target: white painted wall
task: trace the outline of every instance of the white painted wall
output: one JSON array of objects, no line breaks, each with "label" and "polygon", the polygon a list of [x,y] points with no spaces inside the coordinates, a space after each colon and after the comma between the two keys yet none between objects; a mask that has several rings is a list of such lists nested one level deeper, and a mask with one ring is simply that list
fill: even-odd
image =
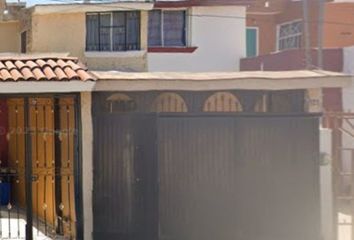
[{"label": "white painted wall", "polygon": [[189,35],[188,37],[190,46],[199,48],[193,53],[148,53],[148,71],[185,71],[189,72],[212,71],[239,71],[239,59],[246,56],[246,25],[245,18],[246,8],[242,6],[211,6],[209,7],[192,7],[189,12]]},{"label": "white painted wall", "polygon": [[[352,75],[354,75],[354,46],[349,47],[343,48],[343,72]],[[344,88],[342,91],[343,95],[343,110],[345,111],[349,111],[354,112],[354,79],[352,76],[352,86],[348,88]]]},{"label": "white painted wall", "polygon": [[328,164],[322,164],[320,167],[320,185],[321,207],[321,231],[323,240],[333,240],[334,229],[333,222],[333,203],[332,199],[333,195],[332,184],[332,167],[331,163],[332,155],[332,133],[330,129],[325,129],[321,128],[320,131],[320,147],[321,155],[326,155],[329,161]]}]

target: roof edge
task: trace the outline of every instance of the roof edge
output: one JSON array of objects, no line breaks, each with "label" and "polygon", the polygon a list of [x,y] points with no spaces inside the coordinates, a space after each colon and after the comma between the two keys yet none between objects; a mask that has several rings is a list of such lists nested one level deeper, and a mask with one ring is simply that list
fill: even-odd
[{"label": "roof edge", "polygon": [[173,1],[168,1],[164,0],[166,1],[156,1],[154,5],[154,8],[174,8],[185,7],[204,6],[245,6],[249,5],[254,1],[252,0],[193,0]]}]

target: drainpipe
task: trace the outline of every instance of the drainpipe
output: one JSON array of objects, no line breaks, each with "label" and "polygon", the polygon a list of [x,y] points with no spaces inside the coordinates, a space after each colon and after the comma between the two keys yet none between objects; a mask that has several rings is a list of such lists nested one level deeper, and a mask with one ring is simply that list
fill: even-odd
[{"label": "drainpipe", "polygon": [[319,69],[323,69],[323,34],[324,10],[324,1],[322,0],[318,0],[319,5],[318,18],[318,56],[317,65]]},{"label": "drainpipe", "polygon": [[303,21],[304,31],[304,35],[305,41],[304,39],[305,47],[304,49],[305,53],[305,63],[306,69],[310,69],[311,67],[311,58],[310,45],[310,41],[309,22],[309,12],[308,7],[309,1],[307,0],[303,0]]}]

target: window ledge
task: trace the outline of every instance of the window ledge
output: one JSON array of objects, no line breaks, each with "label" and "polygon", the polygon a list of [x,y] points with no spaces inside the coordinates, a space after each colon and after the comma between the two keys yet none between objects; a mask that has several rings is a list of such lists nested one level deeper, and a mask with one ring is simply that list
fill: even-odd
[{"label": "window ledge", "polygon": [[192,53],[199,47],[149,47],[148,50],[149,53]]},{"label": "window ledge", "polygon": [[146,50],[134,50],[130,51],[111,51],[113,52],[107,51],[85,51],[84,55],[88,58],[112,58],[131,57],[143,57],[146,52]]}]

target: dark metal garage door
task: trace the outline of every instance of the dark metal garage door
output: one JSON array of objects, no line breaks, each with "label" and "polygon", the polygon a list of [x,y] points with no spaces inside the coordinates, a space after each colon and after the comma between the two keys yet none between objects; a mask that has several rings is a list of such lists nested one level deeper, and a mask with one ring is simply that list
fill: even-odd
[{"label": "dark metal garage door", "polygon": [[318,118],[309,116],[276,116],[272,115],[252,116],[211,114],[198,116],[185,114],[160,115],[156,118],[146,115],[120,115],[109,114],[96,117],[94,124],[95,153],[94,164],[94,239],[114,239],[141,240],[145,239],[182,240],[221,240],[316,239],[319,235],[318,162],[319,157],[318,140]]}]

